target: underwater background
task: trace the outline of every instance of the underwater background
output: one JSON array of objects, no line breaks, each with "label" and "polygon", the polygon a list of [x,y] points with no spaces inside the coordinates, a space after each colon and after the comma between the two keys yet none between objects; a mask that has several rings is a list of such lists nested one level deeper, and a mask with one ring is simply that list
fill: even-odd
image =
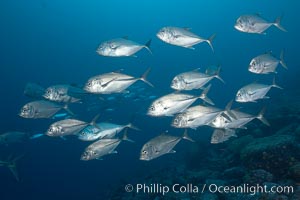
[{"label": "underwater background", "polygon": [[[139,160],[140,149],[146,141],[167,130],[174,135],[181,135],[183,130],[170,127],[171,117],[156,118],[147,116],[146,111],[151,103],[151,99],[135,100],[121,96],[115,101],[84,106],[79,104],[70,106],[80,119],[90,121],[97,113],[101,113],[101,120],[124,124],[131,122],[142,131],[129,133],[129,137],[136,143],[123,142],[118,148],[118,154],[107,156],[104,160],[84,162],[80,160],[80,155],[89,143],[72,138],[65,140],[45,136],[19,144],[0,147],[0,157],[4,158],[10,155],[24,155],[18,162],[18,171],[21,181],[17,182],[7,168],[0,167],[0,199],[6,200],[19,199],[148,199],[160,199],[160,195],[132,196],[124,191],[124,186],[129,183],[162,183],[169,184],[175,182],[202,184],[207,181],[235,184],[246,182],[271,182],[282,185],[291,184],[296,187],[300,180],[300,164],[299,149],[300,132],[299,49],[299,15],[300,1],[237,0],[219,1],[174,0],[170,1],[146,0],[142,1],[132,0],[91,1],[69,0],[62,1],[56,0],[1,0],[0,4],[1,28],[0,35],[1,51],[0,68],[1,72],[0,87],[1,94],[0,105],[1,133],[12,131],[24,131],[32,134],[45,132],[54,119],[25,119],[18,116],[20,108],[32,99],[23,95],[25,85],[29,82],[37,83],[45,87],[55,84],[75,84],[81,87],[92,76],[121,69],[127,74],[138,77],[149,67],[152,69],[147,79],[156,87],[152,88],[139,81],[128,90],[136,92],[137,88],[144,87],[137,95],[160,96],[171,92],[170,83],[173,77],[180,73],[198,68],[202,71],[212,65],[222,65],[221,75],[226,84],[213,80],[209,96],[219,108],[224,108],[242,86],[256,81],[268,84],[272,83],[273,75],[254,75],[247,70],[250,60],[257,55],[271,51],[278,58],[282,49],[289,70],[279,67],[275,82],[284,90],[272,89],[268,95],[272,98],[253,103],[242,104],[234,103],[234,107],[241,107],[250,113],[255,114],[263,107],[267,107],[265,116],[272,126],[268,127],[256,121],[251,123],[246,130],[239,130],[238,137],[221,144],[211,144],[210,139],[213,129],[206,127],[201,127],[196,130],[189,129],[189,135],[197,142],[191,143],[182,140],[175,149],[177,154],[169,154],[148,162]],[[205,38],[216,32],[216,38],[213,42],[214,54],[206,43],[201,43],[192,50],[164,44],[155,35],[162,26],[188,27]],[[95,52],[100,42],[125,36],[142,44],[152,38],[151,48],[153,55],[145,50],[138,52],[136,57],[123,57],[119,58],[101,57]],[[267,30],[267,35],[244,34],[234,29],[234,24],[239,15],[260,13],[268,21],[274,21],[276,17],[283,15],[282,24],[289,32],[283,32],[273,27]],[[226,195],[213,195],[207,196],[185,194],[185,197],[173,196],[164,199],[245,199],[249,198]],[[279,198],[300,199],[300,188],[293,193]],[[262,169],[257,179],[268,175],[269,180],[256,180],[253,174]],[[247,145],[258,147],[247,152]],[[106,112],[107,107],[113,111]],[[258,199],[262,197],[250,197]]]}]

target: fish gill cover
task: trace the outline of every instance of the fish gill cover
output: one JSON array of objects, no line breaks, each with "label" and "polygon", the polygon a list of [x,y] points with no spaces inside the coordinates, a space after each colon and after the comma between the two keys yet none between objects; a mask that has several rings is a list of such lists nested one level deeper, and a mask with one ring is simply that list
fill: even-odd
[{"label": "fish gill cover", "polygon": [[[1,199],[7,200],[18,199],[191,199],[217,200],[254,199],[300,199],[300,157],[299,152],[300,128],[299,77],[298,45],[299,25],[298,21],[299,1],[236,1],[198,1],[194,0],[154,1],[119,0],[105,1],[62,1],[56,0],[0,1],[1,25],[1,96],[0,173]],[[290,187],[294,190],[270,193],[245,190],[257,185],[280,188]],[[218,186],[231,188],[230,192],[213,191]],[[234,192],[234,188],[244,186],[244,192]]]}]

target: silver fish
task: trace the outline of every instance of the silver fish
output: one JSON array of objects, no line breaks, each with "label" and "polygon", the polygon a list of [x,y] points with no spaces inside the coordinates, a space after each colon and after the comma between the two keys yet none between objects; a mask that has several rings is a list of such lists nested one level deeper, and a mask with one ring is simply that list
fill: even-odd
[{"label": "silver fish", "polygon": [[187,134],[187,132],[185,131],[183,136],[181,137],[174,136],[170,135],[162,134],[152,139],[145,144],[143,146],[141,150],[140,156],[140,160],[143,160],[148,161],[159,157],[166,154],[170,153],[174,153],[176,152],[172,149],[183,139],[187,139],[185,140],[193,141]]},{"label": "silver fish", "polygon": [[255,83],[250,84],[245,86],[238,90],[235,100],[238,102],[256,102],[256,100],[268,98],[266,95],[271,88],[273,87],[277,88],[282,89],[280,86],[276,85],[275,80],[274,78],[272,85],[259,84]]},{"label": "silver fish", "polygon": [[276,58],[270,53],[265,53],[267,54],[260,55],[252,59],[249,65],[248,70],[253,73],[259,74],[263,74],[276,73],[276,69],[279,64],[280,64],[286,69],[287,69],[287,65],[285,63],[283,59],[283,51],[282,51],[280,56],[280,60],[279,60]]},{"label": "silver fish", "polygon": [[25,104],[21,109],[18,115],[24,118],[34,118],[32,119],[41,118],[49,118],[53,117],[56,113],[63,109],[64,109],[69,113],[72,115],[73,113],[68,109],[67,105],[63,106],[55,103],[43,100],[38,100],[40,101],[35,101]]},{"label": "silver fish", "polygon": [[102,139],[95,142],[88,146],[82,154],[81,156],[81,160],[86,161],[96,159],[100,160],[101,158],[102,157],[106,155],[113,154],[117,153],[117,151],[115,150],[122,141],[125,140],[132,142],[134,142],[132,140],[128,139],[126,133],[125,133],[122,139],[117,138],[113,139]]},{"label": "silver fish", "polygon": [[126,125],[120,125],[111,123],[103,122],[99,122],[101,123],[97,123],[97,127],[91,125],[82,130],[78,135],[78,139],[82,140],[83,141],[92,141],[105,138],[105,139],[109,138],[109,139],[113,138],[124,129],[127,128],[131,128],[137,130],[139,130],[130,123]]},{"label": "silver fish", "polygon": [[264,34],[266,33],[264,31],[268,29],[269,27],[273,25],[280,29],[281,30],[286,32],[286,29],[281,26],[281,17],[279,17],[274,21],[276,22],[269,22],[261,17],[261,16],[257,14],[256,15],[250,14],[252,15],[243,15],[238,18],[235,23],[234,28],[241,32],[251,33]]},{"label": "silver fish", "polygon": [[190,28],[186,28],[172,27],[168,26],[170,27],[165,27],[161,28],[157,34],[157,37],[161,40],[169,44],[170,44],[187,48],[194,49],[193,46],[200,43],[205,42],[207,42],[213,51],[214,51],[212,44],[212,40],[215,38],[215,34],[214,34],[207,39],[205,39],[195,34],[190,31]]},{"label": "silver fish", "polygon": [[171,116],[177,113],[182,112],[185,110],[199,98],[213,105],[213,103],[207,96],[207,94],[211,86],[210,84],[202,93],[200,96],[195,96],[187,94],[176,93],[172,93],[159,98],[152,103],[149,108],[147,114],[151,116]]},{"label": "silver fish", "polygon": [[195,129],[200,126],[206,125],[208,124],[220,114],[224,111],[222,110],[214,107],[198,105],[199,106],[194,106],[187,109],[183,112],[176,115],[172,122],[171,126],[178,128],[190,128]]},{"label": "silver fish", "polygon": [[0,135],[0,144],[2,144],[6,145],[14,143],[20,143],[24,142],[29,139],[29,134],[23,132],[19,132],[16,131],[12,132],[7,132],[3,134]]},{"label": "silver fish", "polygon": [[145,45],[142,45],[133,41],[129,40],[126,38],[116,38],[118,39],[114,39],[101,43],[96,51],[99,55],[104,56],[115,57],[130,56],[134,56],[135,53],[139,51],[143,48],[145,48],[151,53],[150,47],[151,41],[150,39]]},{"label": "silver fish", "polygon": [[214,144],[222,143],[228,140],[232,137],[237,137],[236,133],[235,135],[235,130],[227,129],[215,129],[212,135],[211,139],[211,143]]},{"label": "silver fish", "polygon": [[265,108],[263,108],[259,114],[255,115],[254,116],[246,113],[235,110],[231,110],[231,111],[236,118],[237,119],[235,119],[230,116],[230,120],[229,120],[222,115],[219,116],[214,119],[209,125],[215,128],[230,129],[246,129],[245,125],[252,121],[252,120],[257,119],[264,123],[265,125],[270,126],[269,122],[264,118]]},{"label": "silver fish", "polygon": [[27,83],[24,90],[24,95],[28,96],[29,97],[37,99],[42,99],[43,97],[44,91],[45,93],[45,88],[44,88],[38,84],[32,83]]},{"label": "silver fish", "polygon": [[190,90],[197,89],[201,88],[211,80],[214,78],[216,78],[224,82],[222,78],[219,76],[220,68],[219,68],[217,72],[215,74],[211,75],[198,72],[199,69],[194,70],[189,72],[185,72],[177,75],[173,78],[171,85],[171,89],[172,88],[176,90]]},{"label": "silver fish", "polygon": [[67,102],[71,103],[80,101],[80,99],[73,97],[72,98],[72,94],[80,93],[82,94],[85,92],[79,88],[74,87],[69,85],[54,85],[52,86],[51,86],[46,89],[44,94],[43,97],[51,101],[67,103]]},{"label": "silver fish", "polygon": [[66,120],[61,120],[51,124],[46,133],[46,135],[55,137],[59,136],[74,135],[75,135],[85,128],[85,127],[89,125],[89,123],[80,120],[72,119],[64,119]]},{"label": "silver fish", "polygon": [[91,93],[102,94],[120,93],[125,91],[126,89],[137,81],[141,80],[142,81],[153,87],[153,85],[149,82],[146,79],[151,69],[149,67],[147,70],[141,77],[137,78],[128,75],[115,72],[112,72],[103,74],[90,78],[85,85],[84,90]]}]

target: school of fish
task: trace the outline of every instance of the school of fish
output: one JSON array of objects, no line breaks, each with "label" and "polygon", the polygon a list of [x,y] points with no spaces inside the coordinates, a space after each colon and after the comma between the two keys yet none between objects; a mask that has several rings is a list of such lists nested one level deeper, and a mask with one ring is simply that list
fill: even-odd
[{"label": "school of fish", "polygon": [[[170,127],[183,129],[180,136],[169,133],[160,133],[155,137],[145,142],[140,151],[140,160],[149,161],[170,153],[175,153],[174,148],[182,139],[195,142],[188,134],[188,129],[198,129],[202,126],[208,126],[212,128],[211,144],[223,143],[233,137],[237,137],[237,129],[247,129],[247,124],[256,119],[269,126],[268,120],[264,118],[265,108],[261,108],[259,113],[251,114],[232,108],[233,102],[240,103],[256,102],[270,98],[267,94],[273,88],[283,89],[275,83],[275,77],[272,83],[263,83],[253,82],[242,87],[236,92],[236,96],[229,99],[226,107],[216,107],[214,101],[208,96],[213,87],[211,82],[214,78],[225,84],[220,75],[221,67],[219,66],[215,70],[203,72],[198,69],[193,69],[179,73],[170,80],[169,86],[174,92],[158,96],[150,93],[139,94],[156,87],[147,79],[152,68],[147,68],[143,74],[136,76],[125,73],[121,70],[98,74],[86,79],[82,86],[71,84],[51,85],[46,88],[34,83],[28,83],[23,93],[34,100],[20,107],[19,116],[28,119],[50,119],[55,121],[48,126],[42,134],[31,134],[14,131],[5,133],[0,135],[0,145],[7,145],[42,136],[55,137],[66,139],[70,137],[75,137],[84,142],[89,143],[78,158],[83,161],[87,161],[95,159],[102,160],[104,156],[117,153],[118,146],[124,141],[134,142],[127,135],[128,130],[142,132],[143,130],[135,126],[130,119],[127,124],[119,124],[103,120],[99,123],[102,113],[97,114],[91,121],[81,120],[79,116],[70,109],[70,105],[80,105],[88,101],[94,106],[103,102],[118,101],[118,97],[129,98],[133,103],[139,100],[144,101],[145,99],[152,102],[145,107],[147,115],[154,118],[167,117],[173,118]],[[213,42],[216,34],[212,34],[208,37],[202,37],[193,32],[191,28],[168,26],[161,28],[156,34],[157,38],[167,44],[193,50],[199,43],[207,43],[211,51],[214,52]],[[140,43],[130,40],[126,36],[102,41],[95,52],[99,55],[109,57],[135,57],[138,52],[144,49],[154,56],[150,47],[152,38],[144,43]],[[266,20],[258,14],[251,14],[238,17],[233,28],[240,32],[255,34],[266,34],[266,30],[273,26],[286,33],[286,29],[281,24],[281,16],[273,22]],[[278,64],[287,69],[284,59],[283,50],[278,58],[271,52],[263,53],[250,60],[245,66],[250,73],[258,74],[264,76],[277,74]],[[114,109],[108,105],[105,111],[110,112]],[[195,95],[189,94],[192,90],[197,91]],[[1,165],[6,165],[4,161]]]}]

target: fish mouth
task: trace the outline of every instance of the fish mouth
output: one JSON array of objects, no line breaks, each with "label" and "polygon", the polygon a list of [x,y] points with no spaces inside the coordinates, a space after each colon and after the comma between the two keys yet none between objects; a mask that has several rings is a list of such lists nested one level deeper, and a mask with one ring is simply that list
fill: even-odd
[{"label": "fish mouth", "polygon": [[149,161],[150,159],[142,156],[141,155],[139,159],[145,161]]}]

